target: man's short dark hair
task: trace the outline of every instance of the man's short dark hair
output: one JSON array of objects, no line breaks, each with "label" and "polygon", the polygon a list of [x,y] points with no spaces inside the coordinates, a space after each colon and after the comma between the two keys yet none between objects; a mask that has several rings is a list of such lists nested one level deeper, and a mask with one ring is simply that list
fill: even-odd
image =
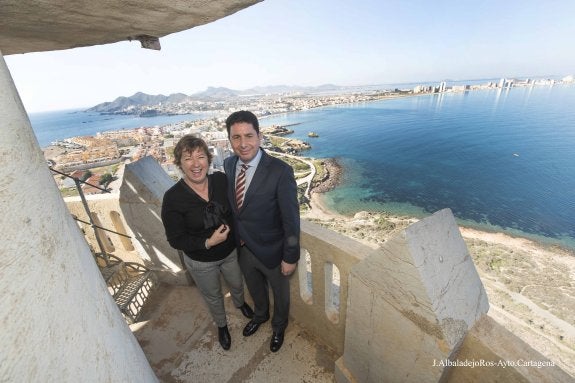
[{"label": "man's short dark hair", "polygon": [[251,124],[254,128],[257,134],[260,134],[259,127],[259,123],[258,119],[255,114],[249,111],[245,111],[237,111],[231,114],[226,120],[226,127],[229,138],[231,126],[237,123],[247,123]]}]

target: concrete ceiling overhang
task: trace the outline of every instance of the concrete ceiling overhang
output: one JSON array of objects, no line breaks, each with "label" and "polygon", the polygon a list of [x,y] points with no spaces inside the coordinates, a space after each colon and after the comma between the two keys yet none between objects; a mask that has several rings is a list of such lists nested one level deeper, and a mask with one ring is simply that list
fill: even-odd
[{"label": "concrete ceiling overhang", "polygon": [[215,21],[257,3],[263,0],[73,0],[0,0],[0,51],[4,55],[33,52],[57,50],[112,43],[148,36],[153,39]]}]

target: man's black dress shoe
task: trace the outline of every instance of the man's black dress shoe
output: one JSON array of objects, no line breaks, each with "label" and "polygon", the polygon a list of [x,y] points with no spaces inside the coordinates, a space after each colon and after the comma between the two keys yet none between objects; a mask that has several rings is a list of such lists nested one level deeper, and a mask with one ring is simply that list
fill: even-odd
[{"label": "man's black dress shoe", "polygon": [[276,352],[280,349],[283,344],[284,338],[284,332],[273,332],[272,337],[270,343],[270,349],[272,352]]},{"label": "man's black dress shoe", "polygon": [[246,303],[245,303],[240,307],[239,308],[240,310],[243,315],[244,316],[249,319],[251,319],[254,317],[254,313],[251,307]]},{"label": "man's black dress shoe", "polygon": [[220,344],[224,350],[229,350],[229,349],[231,345],[231,337],[227,326],[223,326],[225,327],[218,327],[218,331],[219,341]]},{"label": "man's black dress shoe", "polygon": [[243,336],[250,336],[254,334],[259,328],[261,324],[261,323],[254,322],[253,320],[250,320],[244,328],[243,331]]}]

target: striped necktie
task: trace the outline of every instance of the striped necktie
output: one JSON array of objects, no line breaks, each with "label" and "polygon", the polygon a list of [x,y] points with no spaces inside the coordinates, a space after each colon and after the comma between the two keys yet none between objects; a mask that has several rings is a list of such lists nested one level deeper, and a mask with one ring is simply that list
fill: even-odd
[{"label": "striped necktie", "polygon": [[245,164],[242,164],[242,168],[239,174],[238,175],[236,182],[236,202],[239,210],[242,206],[245,194],[246,178],[246,170],[247,170],[249,166]]}]

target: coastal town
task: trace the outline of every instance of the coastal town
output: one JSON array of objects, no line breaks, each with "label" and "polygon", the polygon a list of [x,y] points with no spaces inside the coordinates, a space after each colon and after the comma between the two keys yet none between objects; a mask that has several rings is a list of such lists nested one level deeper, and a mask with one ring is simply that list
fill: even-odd
[{"label": "coastal town", "polygon": [[[136,161],[147,156],[155,158],[169,175],[176,178],[180,175],[172,162],[173,147],[184,134],[194,134],[204,139],[208,144],[214,156],[213,170],[221,170],[224,159],[232,153],[225,129],[225,118],[231,111],[240,109],[251,110],[260,118],[263,137],[262,147],[279,155],[300,155],[312,146],[308,142],[287,138],[292,131],[289,126],[266,125],[265,117],[329,106],[344,104],[362,103],[400,97],[496,89],[500,90],[523,86],[553,85],[557,83],[570,83],[574,81],[573,76],[567,76],[560,81],[545,79],[505,79],[470,85],[447,85],[446,81],[435,85],[418,85],[409,89],[372,89],[372,87],[345,89],[336,88],[324,88],[315,92],[306,93],[293,91],[275,94],[231,95],[227,92],[212,93],[211,97],[193,98],[183,95],[159,101],[150,95],[147,103],[123,103],[121,107],[112,107],[114,103],[106,103],[90,109],[99,113],[142,116],[165,115],[185,115],[208,112],[211,118],[186,121],[160,126],[143,126],[131,129],[101,132],[93,136],[72,137],[55,142],[43,149],[45,158],[50,167],[60,172],[70,174],[91,184],[106,184],[112,181],[120,163]],[[55,175],[55,179],[64,195],[73,190],[75,185],[71,178]],[[299,167],[304,179],[310,173],[324,174],[312,168],[303,173]],[[86,193],[98,193],[102,191],[86,185]],[[310,140],[318,136],[314,131],[307,133]]]}]

